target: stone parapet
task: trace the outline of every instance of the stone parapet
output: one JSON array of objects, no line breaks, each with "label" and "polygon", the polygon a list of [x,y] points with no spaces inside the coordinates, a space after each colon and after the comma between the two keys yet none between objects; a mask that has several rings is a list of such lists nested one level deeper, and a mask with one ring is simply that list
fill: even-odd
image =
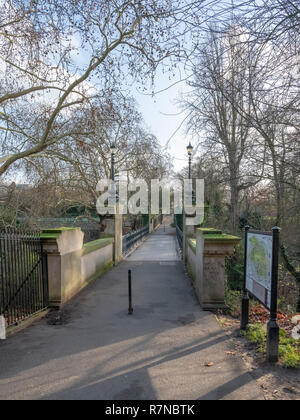
[{"label": "stone parapet", "polygon": [[43,231],[41,235],[43,250],[47,255],[48,282],[49,292],[49,307],[60,307],[81,290],[90,281],[106,267],[111,265],[113,257],[113,238],[102,239],[83,245],[84,234],[80,228],[61,228],[57,229],[48,229]]},{"label": "stone parapet", "polygon": [[230,235],[224,234],[220,231],[214,229],[196,228],[196,270],[195,289],[201,305],[204,310],[214,310],[222,308],[225,306],[225,281],[226,277],[225,272],[225,258],[234,254],[236,245],[240,242],[240,238]]}]

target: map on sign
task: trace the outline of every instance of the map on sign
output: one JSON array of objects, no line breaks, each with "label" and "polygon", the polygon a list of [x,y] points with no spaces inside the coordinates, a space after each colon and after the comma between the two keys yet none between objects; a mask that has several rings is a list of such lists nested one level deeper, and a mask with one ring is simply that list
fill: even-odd
[{"label": "map on sign", "polygon": [[272,260],[272,235],[262,234],[264,233],[249,232],[247,236],[247,250],[246,273],[246,289],[254,296],[263,303],[266,307],[270,309],[271,291],[271,282]]}]

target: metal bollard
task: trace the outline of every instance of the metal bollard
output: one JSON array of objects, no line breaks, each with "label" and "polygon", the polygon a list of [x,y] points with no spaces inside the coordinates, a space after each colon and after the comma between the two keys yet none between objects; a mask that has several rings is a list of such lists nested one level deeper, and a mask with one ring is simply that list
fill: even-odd
[{"label": "metal bollard", "polygon": [[132,300],[132,289],[131,274],[131,270],[128,270],[128,290],[129,302],[128,315],[131,315],[133,313]]}]

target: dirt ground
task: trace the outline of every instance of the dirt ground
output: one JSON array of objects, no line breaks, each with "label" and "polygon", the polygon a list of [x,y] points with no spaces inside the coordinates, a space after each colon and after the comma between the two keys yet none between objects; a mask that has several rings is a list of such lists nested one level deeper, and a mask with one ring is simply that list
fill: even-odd
[{"label": "dirt ground", "polygon": [[300,400],[300,369],[285,368],[279,363],[273,365],[266,362],[264,356],[256,351],[256,346],[250,342],[247,338],[240,336],[239,321],[227,316],[219,315],[218,318],[219,322],[231,337],[233,348],[234,350],[231,352],[230,357],[241,357],[244,361],[252,375],[262,389],[266,400]]}]

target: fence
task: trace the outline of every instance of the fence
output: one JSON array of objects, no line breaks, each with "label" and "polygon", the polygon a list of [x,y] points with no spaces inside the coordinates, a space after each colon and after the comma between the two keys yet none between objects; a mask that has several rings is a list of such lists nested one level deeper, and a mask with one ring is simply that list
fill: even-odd
[{"label": "fence", "polygon": [[181,214],[174,214],[174,222],[176,226],[178,226],[181,231],[183,231],[183,215]]},{"label": "fence", "polygon": [[11,231],[0,231],[0,314],[4,316],[8,327],[44,309],[48,306],[48,292],[47,263],[46,256],[43,254],[40,236],[38,232],[31,232]]},{"label": "fence", "polygon": [[63,227],[80,227],[84,234],[84,243],[90,242],[96,240],[100,238],[100,229],[99,218],[90,218],[79,216],[81,217],[67,217],[49,218],[51,217],[43,218],[24,218],[18,217],[18,222],[25,223],[33,228],[30,229],[38,229],[42,230],[47,229]]},{"label": "fence", "polygon": [[132,247],[145,236],[149,234],[149,225],[146,225],[146,226],[139,230],[128,234],[123,236],[122,252],[124,256],[125,255],[129,252]]},{"label": "fence", "polygon": [[183,232],[181,230],[178,226],[177,224],[176,229],[176,233],[179,246],[182,251],[183,243]]}]

